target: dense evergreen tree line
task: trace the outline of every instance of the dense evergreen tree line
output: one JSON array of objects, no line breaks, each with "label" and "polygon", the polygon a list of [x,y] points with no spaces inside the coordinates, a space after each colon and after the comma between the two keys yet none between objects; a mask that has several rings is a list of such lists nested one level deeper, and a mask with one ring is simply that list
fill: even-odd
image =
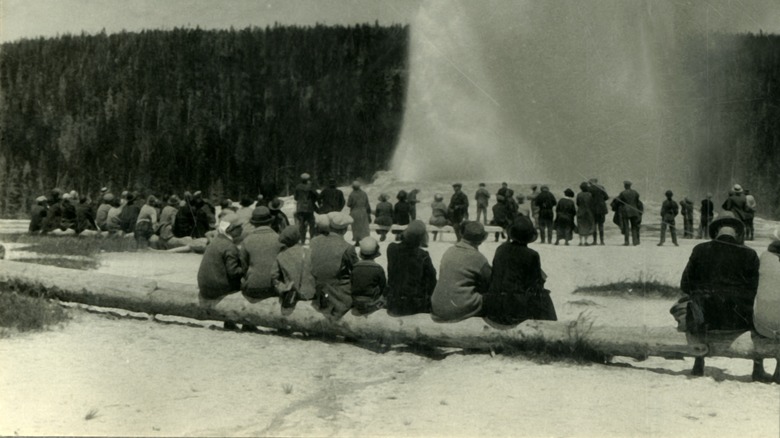
[{"label": "dense evergreen tree line", "polygon": [[49,39],[28,39],[1,45],[0,68],[0,214],[10,216],[25,213],[34,197],[56,187],[92,194],[102,186],[163,194],[198,189],[215,196],[254,196],[261,190],[283,193],[302,171],[311,172],[322,180],[331,177],[343,182],[355,177],[370,177],[376,170],[387,167],[401,127],[406,88],[408,33],[407,26],[357,26],[275,27],[212,31],[194,29],[72,36]]}]

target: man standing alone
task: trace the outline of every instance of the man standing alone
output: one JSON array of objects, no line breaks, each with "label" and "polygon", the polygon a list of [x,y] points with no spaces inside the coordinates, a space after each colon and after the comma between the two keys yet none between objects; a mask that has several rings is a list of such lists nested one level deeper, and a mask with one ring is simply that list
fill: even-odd
[{"label": "man standing alone", "polygon": [[460,227],[462,222],[468,219],[468,206],[469,204],[468,197],[461,191],[462,187],[462,183],[455,183],[453,186],[454,192],[451,198],[448,210],[448,214],[455,233],[457,241],[461,241],[461,232]]},{"label": "man standing alone", "polygon": [[316,208],[316,202],[318,198],[318,194],[311,184],[309,173],[303,173],[300,177],[301,181],[296,187],[294,197],[297,204],[294,216],[295,220],[299,227],[301,238],[301,244],[305,243],[307,226],[309,231],[310,237],[314,238],[314,212]]},{"label": "man standing alone", "polygon": [[609,197],[604,187],[598,184],[598,179],[594,178],[589,180],[589,191],[592,196],[592,208],[594,216],[594,221],[593,244],[597,244],[597,235],[601,245],[604,245],[604,226],[606,215],[608,212],[606,201]]},{"label": "man standing alone", "polygon": [[674,193],[670,190],[668,190],[664,193],[667,199],[663,202],[661,210],[661,232],[659,246],[663,245],[665,241],[666,229],[669,227],[673,244],[678,247],[675,223],[675,219],[678,214],[679,210],[677,202],[672,199]]},{"label": "man standing alone", "polygon": [[489,201],[490,194],[485,187],[485,183],[480,183],[479,188],[475,194],[475,198],[477,205],[477,215],[476,220],[479,221],[481,216],[483,224],[487,225],[487,209]]},{"label": "man standing alone", "polygon": [[625,231],[624,247],[629,245],[629,234],[631,237],[632,243],[635,247],[640,244],[639,226],[641,219],[642,211],[640,207],[639,193],[632,189],[632,181],[624,181],[624,190],[618,197],[619,201],[622,205],[621,214]]}]

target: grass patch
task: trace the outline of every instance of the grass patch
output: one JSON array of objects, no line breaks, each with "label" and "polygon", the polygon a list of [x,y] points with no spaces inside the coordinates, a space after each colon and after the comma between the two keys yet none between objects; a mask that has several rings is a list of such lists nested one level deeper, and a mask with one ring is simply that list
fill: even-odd
[{"label": "grass patch", "polygon": [[12,261],[27,263],[52,266],[70,269],[87,270],[97,269],[100,265],[99,261],[89,258],[78,259],[66,258],[17,258]]},{"label": "grass patch", "polygon": [[45,254],[66,255],[73,255],[89,257],[94,256],[102,252],[127,252],[136,250],[136,241],[131,238],[107,238],[94,236],[61,236],[18,234],[0,234],[0,241],[4,242],[21,244],[25,245],[20,250]]},{"label": "grass patch", "polygon": [[43,295],[29,296],[10,290],[5,287],[0,287],[0,337],[5,337],[15,332],[39,331],[64,322],[69,319],[67,311],[60,306],[46,299]]},{"label": "grass patch", "polygon": [[683,294],[678,287],[659,281],[654,275],[641,272],[636,279],[624,279],[619,281],[595,285],[577,287],[572,293],[597,296],[619,297],[660,298],[665,299],[674,298],[678,298]]}]

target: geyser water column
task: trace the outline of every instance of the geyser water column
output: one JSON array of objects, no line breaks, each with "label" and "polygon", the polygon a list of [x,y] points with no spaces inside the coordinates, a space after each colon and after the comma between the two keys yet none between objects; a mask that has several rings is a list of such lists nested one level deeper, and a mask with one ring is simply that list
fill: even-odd
[{"label": "geyser water column", "polygon": [[700,146],[682,145],[669,135],[672,125],[678,130],[707,100],[691,98],[691,77],[684,77],[679,48],[693,33],[758,30],[757,14],[779,8],[771,2],[745,0],[742,6],[727,0],[688,1],[664,0],[425,0],[411,26],[410,75],[404,126],[393,162],[393,170],[402,180],[443,181],[456,179],[524,182],[545,181],[572,186],[594,175],[617,190],[622,179],[633,179],[641,189],[691,188],[695,172],[691,171]]}]

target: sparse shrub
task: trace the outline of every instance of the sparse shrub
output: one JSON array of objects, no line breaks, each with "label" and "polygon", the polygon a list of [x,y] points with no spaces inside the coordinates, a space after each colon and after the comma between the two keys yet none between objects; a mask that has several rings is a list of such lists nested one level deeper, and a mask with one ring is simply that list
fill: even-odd
[{"label": "sparse shrub", "polygon": [[8,336],[12,332],[22,332],[40,330],[64,322],[69,318],[65,309],[45,299],[42,295],[34,296],[23,295],[3,287],[0,291],[0,337]]},{"label": "sparse shrub", "polygon": [[85,415],[84,419],[87,421],[91,420],[99,416],[98,411],[97,409],[92,409]]},{"label": "sparse shrub", "polygon": [[284,393],[287,395],[291,394],[293,391],[293,385],[289,383],[286,383],[282,385],[282,386]]},{"label": "sparse shrub", "polygon": [[582,286],[579,287],[572,293],[599,296],[618,297],[662,298],[664,299],[673,298],[678,298],[682,293],[678,287],[659,281],[653,274],[649,274],[644,272],[640,272],[636,279],[627,278],[619,281],[596,285]]}]

